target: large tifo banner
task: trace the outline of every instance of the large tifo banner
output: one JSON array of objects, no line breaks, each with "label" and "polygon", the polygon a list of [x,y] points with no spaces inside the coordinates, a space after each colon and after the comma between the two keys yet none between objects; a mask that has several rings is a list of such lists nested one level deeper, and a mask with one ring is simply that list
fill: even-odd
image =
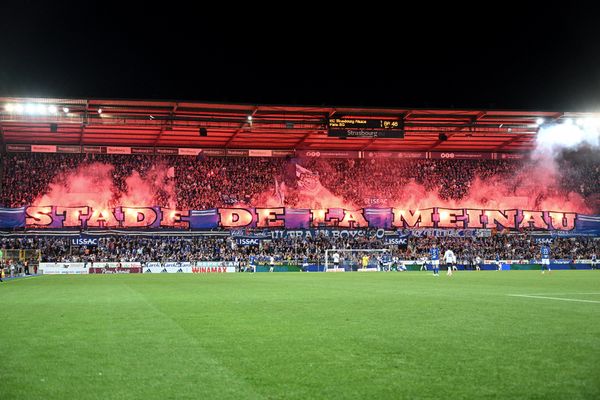
[{"label": "large tifo banner", "polygon": [[365,208],[357,210],[348,210],[340,208],[316,209],[270,208],[217,208],[205,210],[175,210],[157,206],[145,207],[118,207],[106,209],[95,209],[91,207],[30,206],[25,208],[0,209],[0,228],[28,228],[32,229],[49,228],[55,229],[68,228],[72,229],[117,228],[173,228],[207,230],[222,228],[233,229],[256,228],[287,229],[307,229],[324,227],[351,228],[413,229],[417,228],[454,229],[506,229],[511,230],[528,229],[556,231],[562,234],[575,233],[589,235],[600,235],[600,215],[584,215],[570,212],[511,209],[507,210],[481,209],[454,209],[437,207],[415,210],[392,208]]}]

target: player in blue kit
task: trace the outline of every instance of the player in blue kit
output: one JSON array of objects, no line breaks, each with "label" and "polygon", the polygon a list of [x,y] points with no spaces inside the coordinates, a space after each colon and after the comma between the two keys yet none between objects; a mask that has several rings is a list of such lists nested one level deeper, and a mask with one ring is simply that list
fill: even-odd
[{"label": "player in blue kit", "polygon": [[249,258],[249,266],[251,270],[252,273],[255,273],[256,271],[256,258],[254,254],[251,254]]},{"label": "player in blue kit", "polygon": [[432,248],[430,250],[430,257],[433,270],[433,275],[435,276],[439,276],[439,263],[440,251],[436,244],[434,244]]},{"label": "player in blue kit", "polygon": [[546,268],[550,274],[551,271],[550,266],[550,247],[545,245],[542,245],[540,249],[540,250],[542,261],[541,263],[542,275],[545,271]]},{"label": "player in blue kit", "polygon": [[308,256],[306,255],[304,255],[303,258],[302,267],[302,271],[307,272],[308,272],[309,262]]},{"label": "player in blue kit", "polygon": [[391,254],[386,251],[381,257],[382,271],[386,271],[386,272],[391,270],[392,259]]},{"label": "player in blue kit", "polygon": [[500,257],[499,253],[496,253],[495,256],[495,262],[497,269],[497,271],[501,271],[502,267],[500,259]]}]

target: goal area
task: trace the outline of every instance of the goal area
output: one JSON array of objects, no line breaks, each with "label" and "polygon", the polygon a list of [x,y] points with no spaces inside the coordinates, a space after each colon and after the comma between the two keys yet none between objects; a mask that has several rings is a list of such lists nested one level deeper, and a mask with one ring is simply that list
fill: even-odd
[{"label": "goal area", "polygon": [[[325,252],[325,272],[365,271],[379,271],[381,268],[381,259],[385,252],[389,254],[389,249],[327,249]],[[339,262],[335,262],[336,258]]]}]

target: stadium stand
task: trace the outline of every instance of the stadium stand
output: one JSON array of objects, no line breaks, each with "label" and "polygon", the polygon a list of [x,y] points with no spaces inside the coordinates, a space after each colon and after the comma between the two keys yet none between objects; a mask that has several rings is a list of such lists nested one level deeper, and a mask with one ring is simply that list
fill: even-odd
[{"label": "stadium stand", "polygon": [[[40,249],[42,262],[127,262],[134,261],[143,262],[230,261],[246,259],[252,254],[266,259],[272,255],[279,260],[291,260],[296,261],[306,255],[313,262],[322,261],[326,249],[337,248],[355,249],[368,248],[386,248],[385,244],[380,238],[340,239],[323,236],[307,239],[274,239],[260,248],[236,246],[231,238],[199,237],[157,237],[115,236],[100,239],[98,247],[70,247],[69,238],[59,237],[27,238],[0,238],[0,249]],[[410,238],[407,249],[390,248],[392,255],[404,260],[420,260],[427,255],[434,242],[442,249],[452,248],[459,261],[465,263],[477,257],[488,260],[493,260],[497,254],[503,260],[517,260],[524,263],[539,258],[539,247],[529,235],[496,235],[488,238]],[[593,254],[600,254],[600,241],[589,238],[557,238],[552,244],[552,254],[554,259],[575,260],[589,260]]]},{"label": "stadium stand", "polygon": [[[470,188],[476,179],[503,179],[513,176],[522,166],[522,162],[511,160],[430,160],[343,159],[291,160],[281,158],[233,158],[217,157],[205,158],[168,156],[16,153],[3,156],[2,191],[0,195],[0,204],[6,207],[17,207],[30,204],[47,191],[52,182],[59,182],[69,172],[86,165],[103,164],[111,168],[110,173],[115,203],[128,189],[127,178],[136,170],[142,178],[147,177],[153,170],[174,168],[174,177],[165,176],[163,186],[159,181],[153,189],[153,205],[169,206],[169,195],[161,188],[173,180],[177,209],[202,209],[240,205],[261,206],[261,194],[273,191],[275,180],[286,184],[287,189],[284,201],[285,206],[299,206],[296,176],[288,170],[298,163],[318,176],[323,187],[346,202],[361,207],[390,202],[413,181],[444,200],[460,200],[468,197]],[[578,193],[588,199],[591,205],[598,204],[597,194],[600,190],[600,161],[576,162],[563,160],[559,167],[562,173],[560,182],[556,182],[556,190]],[[519,189],[516,182],[514,192]]]}]

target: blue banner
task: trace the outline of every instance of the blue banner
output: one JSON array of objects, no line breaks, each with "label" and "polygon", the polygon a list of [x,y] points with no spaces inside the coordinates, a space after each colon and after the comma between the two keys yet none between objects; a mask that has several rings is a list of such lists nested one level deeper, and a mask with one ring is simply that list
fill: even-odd
[{"label": "blue banner", "polygon": [[191,228],[198,229],[213,229],[219,226],[219,216],[218,209],[214,208],[215,209],[203,210],[191,210],[189,214],[189,223]]},{"label": "blue banner", "polygon": [[362,237],[383,239],[385,234],[385,229],[343,229],[321,228],[319,229],[279,230],[271,230],[270,232],[272,239],[309,239],[321,236],[333,238],[358,238]]},{"label": "blue banner", "polygon": [[408,242],[409,238],[411,235],[410,233],[406,233],[404,234],[400,234],[386,235],[384,238],[384,243],[388,245],[394,245],[404,249],[408,247]]},{"label": "blue banner", "polygon": [[575,229],[572,231],[554,231],[552,235],[559,236],[569,236],[570,233],[573,236],[600,236],[600,215],[588,215],[578,214],[577,218],[575,222]]},{"label": "blue banner", "polygon": [[441,228],[437,229],[433,228],[421,228],[419,229],[407,229],[399,230],[399,233],[409,234],[416,237],[491,237],[491,229],[461,229]]},{"label": "blue banner", "polygon": [[19,208],[0,208],[0,229],[5,228],[17,228],[25,226],[25,207],[21,207]]}]

